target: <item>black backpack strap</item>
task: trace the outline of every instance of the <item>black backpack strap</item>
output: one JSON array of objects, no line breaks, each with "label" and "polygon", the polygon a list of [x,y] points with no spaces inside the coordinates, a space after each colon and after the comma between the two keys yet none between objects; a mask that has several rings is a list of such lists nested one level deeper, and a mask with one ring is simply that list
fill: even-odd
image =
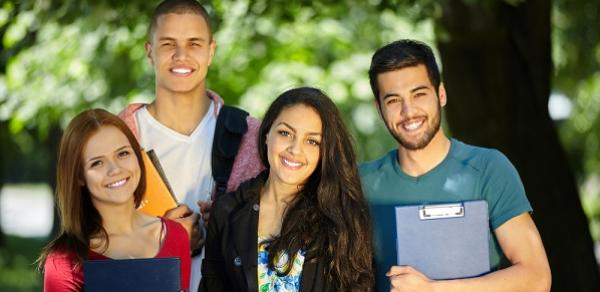
[{"label": "black backpack strap", "polygon": [[248,127],[246,119],[249,114],[245,111],[234,107],[223,105],[219,113],[217,118],[212,150],[212,174],[216,184],[216,190],[213,198],[217,198],[225,193],[227,188],[227,184],[232,170],[233,164],[243,136],[247,131]]}]

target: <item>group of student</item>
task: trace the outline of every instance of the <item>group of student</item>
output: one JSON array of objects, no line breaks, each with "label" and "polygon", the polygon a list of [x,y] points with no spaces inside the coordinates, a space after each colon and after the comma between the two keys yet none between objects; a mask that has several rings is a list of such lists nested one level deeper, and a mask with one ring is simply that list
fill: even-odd
[{"label": "group of student", "polygon": [[[57,171],[57,203],[61,220],[61,232],[42,252],[39,262],[44,270],[44,291],[82,291],[84,277],[82,263],[87,260],[167,257],[179,257],[181,266],[181,289],[188,291],[549,291],[551,280],[549,265],[538,231],[530,216],[532,211],[517,171],[503,154],[495,150],[472,146],[447,137],[440,128],[441,110],[448,100],[431,48],[416,40],[399,40],[378,49],[372,59],[369,76],[377,110],[399,146],[379,159],[358,165],[350,135],[333,101],[321,90],[309,87],[294,88],[279,95],[267,110],[261,122],[245,114],[222,129],[219,119],[226,108],[221,97],[206,88],[206,76],[216,48],[208,13],[196,0],[166,0],[157,6],[152,16],[145,49],[155,73],[155,100],[149,104],[131,104],[118,116],[101,109],[86,110],[75,117],[67,127],[61,140]],[[386,211],[400,205],[465,201],[486,200],[489,207],[491,272],[479,277],[435,281],[413,267],[396,265],[394,225]],[[138,211],[145,188],[142,148],[155,150],[180,205],[157,218]],[[236,151],[224,179],[214,175],[214,152],[231,145],[215,146],[226,135],[238,136],[233,146]]]}]

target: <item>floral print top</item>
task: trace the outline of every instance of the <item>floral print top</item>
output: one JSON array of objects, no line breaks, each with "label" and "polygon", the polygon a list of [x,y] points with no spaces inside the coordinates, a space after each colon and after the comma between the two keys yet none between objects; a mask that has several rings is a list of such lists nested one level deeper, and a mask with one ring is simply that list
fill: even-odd
[{"label": "floral print top", "polygon": [[[299,291],[300,289],[301,275],[305,256],[305,252],[301,250],[297,253],[293,262],[293,266],[288,275],[282,276],[278,276],[276,271],[268,268],[268,253],[262,243],[268,238],[259,236],[258,237],[258,264],[257,268],[258,276],[258,282],[259,292],[278,292]],[[284,269],[288,259],[288,255],[285,253],[279,257],[277,267],[284,271]]]}]

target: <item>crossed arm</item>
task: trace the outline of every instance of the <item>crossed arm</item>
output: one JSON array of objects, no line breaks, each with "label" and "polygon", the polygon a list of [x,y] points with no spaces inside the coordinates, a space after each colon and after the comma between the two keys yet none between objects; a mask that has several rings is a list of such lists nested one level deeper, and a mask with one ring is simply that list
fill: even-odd
[{"label": "crossed arm", "polygon": [[549,291],[551,284],[551,274],[545,251],[538,231],[532,219],[528,213],[524,213],[509,220],[497,228],[494,232],[504,254],[511,263],[510,267],[490,273],[480,277],[465,279],[435,281],[429,279],[417,270],[407,266],[393,266],[387,274],[390,280],[391,292],[420,291],[484,291],[488,292],[501,291]]}]

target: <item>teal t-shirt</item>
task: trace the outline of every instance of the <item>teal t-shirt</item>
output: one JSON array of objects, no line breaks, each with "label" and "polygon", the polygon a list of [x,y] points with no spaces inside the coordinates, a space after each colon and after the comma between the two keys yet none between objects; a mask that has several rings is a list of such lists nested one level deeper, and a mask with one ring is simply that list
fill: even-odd
[{"label": "teal t-shirt", "polygon": [[[451,146],[447,157],[438,165],[428,172],[418,177],[409,176],[403,172],[397,159],[397,148],[379,159],[361,164],[360,171],[364,192],[370,207],[373,222],[377,291],[389,291],[389,281],[385,274],[397,261],[394,206],[422,204],[449,203],[478,200],[486,200],[489,208],[490,227],[492,231],[513,217],[532,210],[520,178],[515,168],[505,156],[497,150],[471,146],[451,138]],[[493,270],[497,269],[503,255],[494,235],[490,233],[490,263]]]}]

